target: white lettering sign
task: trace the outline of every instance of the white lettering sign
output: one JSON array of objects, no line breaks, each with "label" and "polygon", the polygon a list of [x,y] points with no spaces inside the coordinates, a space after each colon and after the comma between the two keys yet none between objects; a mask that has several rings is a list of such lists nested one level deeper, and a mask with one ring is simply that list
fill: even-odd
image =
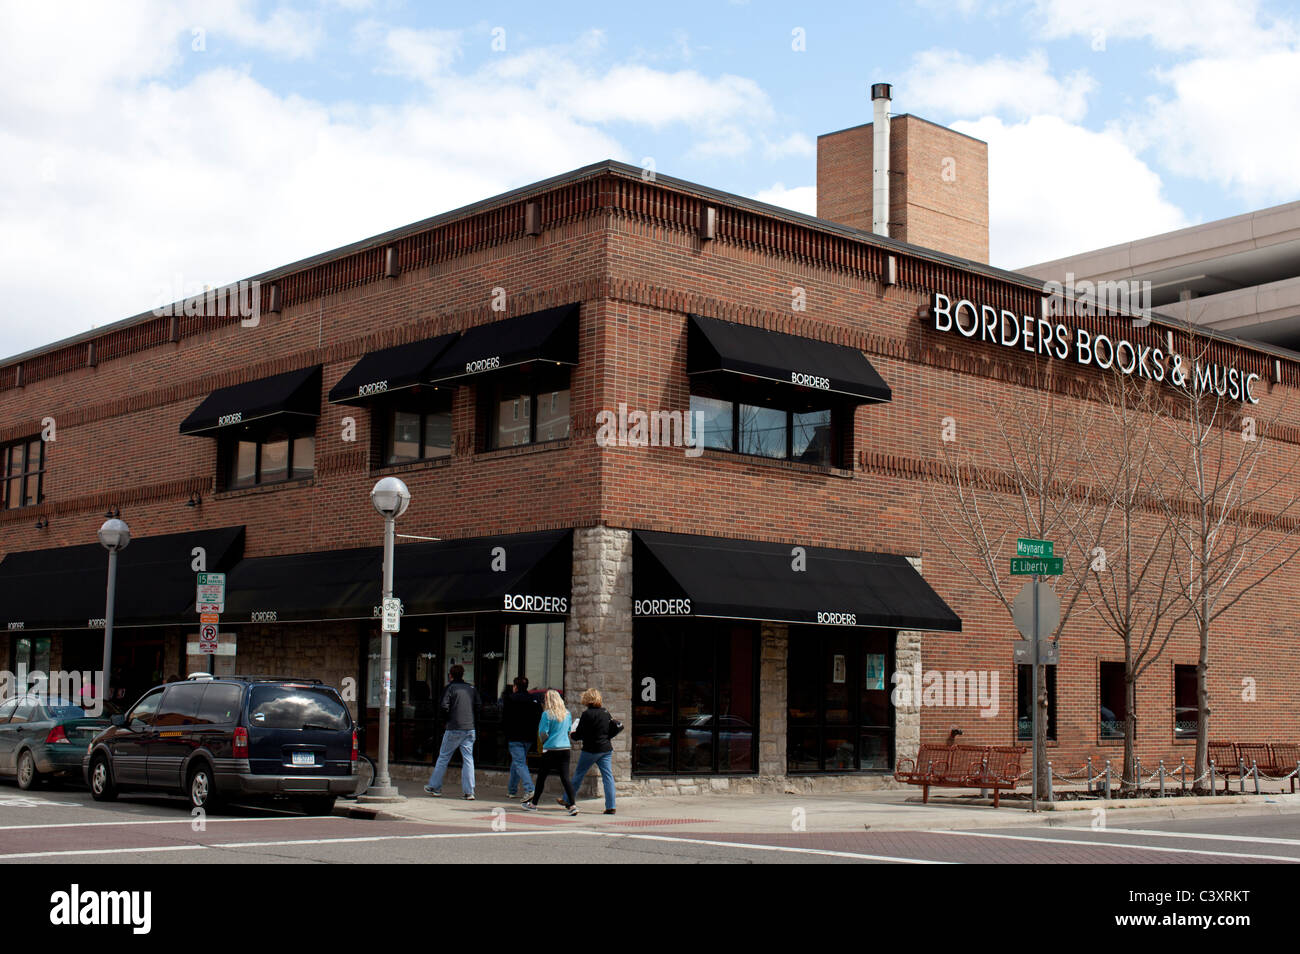
[{"label": "white lettering sign", "polygon": [[388,390],[388,382],[385,380],[364,384],[358,388],[358,396],[366,396],[383,392]]},{"label": "white lettering sign", "polygon": [[829,625],[856,625],[856,615],[852,613],[834,612],[825,612],[819,611],[817,614],[817,623]]},{"label": "white lettering sign", "polygon": [[1185,367],[1183,355],[1167,354],[1158,346],[1139,344],[1055,322],[1047,318],[1024,315],[963,299],[953,300],[950,296],[935,292],[932,296],[930,309],[936,331],[957,333],[961,336],[1057,360],[1071,360],[1080,365],[1091,366],[1181,387],[1188,386],[1203,394],[1214,393],[1229,400],[1259,403],[1255,387],[1261,376],[1230,366],[1196,362],[1192,368]]},{"label": "white lettering sign", "polygon": [[672,598],[670,599],[658,599],[638,600],[634,601],[634,615],[641,616],[685,615],[692,614],[690,598]]},{"label": "white lettering sign", "polygon": [[466,373],[476,373],[497,368],[501,365],[499,356],[492,357],[466,363],[465,368]]},{"label": "white lettering sign", "polygon": [[217,422],[217,426],[226,426],[232,424],[241,422],[242,418],[242,411],[220,416]]},{"label": "white lettering sign", "polygon": [[504,610],[513,612],[568,613],[568,597],[541,596],[517,594],[505,594],[504,599]]},{"label": "white lettering sign", "polygon": [[791,382],[796,385],[826,390],[830,390],[830,382],[828,378],[805,373],[791,371]]}]

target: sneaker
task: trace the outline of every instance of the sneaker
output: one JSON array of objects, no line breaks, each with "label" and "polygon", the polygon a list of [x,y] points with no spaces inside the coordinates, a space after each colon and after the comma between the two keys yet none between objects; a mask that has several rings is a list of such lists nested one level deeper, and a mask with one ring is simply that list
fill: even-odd
[{"label": "sneaker", "polygon": [[606,815],[613,815],[617,812],[614,808],[606,808],[603,813]]},{"label": "sneaker", "polygon": [[571,816],[575,816],[579,814],[579,810],[576,804],[567,806],[567,813]]},{"label": "sneaker", "polygon": [[476,796],[472,793],[468,793],[463,795],[464,800],[471,801],[476,800]]},{"label": "sneaker", "polygon": [[531,790],[523,795],[524,800],[528,801],[532,801],[534,799],[535,791]]},{"label": "sneaker", "polygon": [[537,811],[538,809],[536,804],[530,800],[526,800],[521,803],[521,808],[526,811]]},{"label": "sneaker", "polygon": [[558,805],[563,808],[569,808],[569,803],[561,796],[557,796],[555,800]]},{"label": "sneaker", "polygon": [[441,797],[442,794],[440,790],[435,789],[428,786],[424,786],[424,791],[428,794],[435,797]]}]

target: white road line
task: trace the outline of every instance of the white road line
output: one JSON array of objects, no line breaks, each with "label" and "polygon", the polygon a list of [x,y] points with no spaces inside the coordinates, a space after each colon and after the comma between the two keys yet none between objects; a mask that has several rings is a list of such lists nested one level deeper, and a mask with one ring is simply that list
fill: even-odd
[{"label": "white road line", "polygon": [[472,838],[526,837],[570,834],[636,840],[642,840],[814,855],[909,864],[945,864],[949,862],[823,849],[806,848],[656,835],[601,831],[589,829],[543,829],[495,832],[430,833],[409,835],[391,835],[239,842],[101,849],[86,849],[0,854],[0,861],[58,857],[127,854],[144,854],[169,851],[206,850],[367,843],[387,841],[405,841]]},{"label": "white road line", "polygon": [[1120,833],[1146,836],[1241,842],[1283,845],[1300,846],[1300,839],[1291,839],[1260,836],[1243,836],[1223,834],[1199,833],[1184,833],[1152,830],[1121,828],[1099,830],[1099,833]]},{"label": "white road line", "polygon": [[[0,831],[31,830],[112,826],[170,825],[177,824],[190,825],[195,820],[191,815],[182,818],[91,822],[0,826]],[[342,821],[349,820],[341,816],[311,816],[287,815],[283,816],[248,818],[206,818],[206,824],[227,823],[235,823],[301,821],[319,821],[331,818]]]},{"label": "white road line", "polygon": [[1300,857],[1228,852],[1154,846],[1148,845],[1102,841],[1088,841],[1079,839],[1050,838],[1035,836],[1026,836],[979,832],[940,830],[930,830],[926,834],[945,835],[1073,845],[1094,848],[1128,848],[1160,853],[1171,853],[1254,859],[1296,863],[1300,863]]}]

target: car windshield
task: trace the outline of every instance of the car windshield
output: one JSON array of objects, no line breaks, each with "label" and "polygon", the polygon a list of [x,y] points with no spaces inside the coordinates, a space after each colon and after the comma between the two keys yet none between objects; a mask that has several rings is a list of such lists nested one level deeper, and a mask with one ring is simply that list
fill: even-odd
[{"label": "car windshield", "polygon": [[347,709],[330,690],[305,686],[275,685],[261,685],[253,687],[249,705],[250,725],[254,727],[288,729],[347,729],[352,724]]}]

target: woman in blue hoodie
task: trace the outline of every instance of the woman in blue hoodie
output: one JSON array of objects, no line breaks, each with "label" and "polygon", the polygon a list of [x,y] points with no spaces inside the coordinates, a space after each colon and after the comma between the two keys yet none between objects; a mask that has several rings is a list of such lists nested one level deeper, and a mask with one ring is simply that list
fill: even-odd
[{"label": "woman in blue hoodie", "polygon": [[547,691],[545,698],[545,708],[538,726],[539,735],[543,738],[541,761],[534,791],[530,798],[520,804],[524,810],[535,811],[543,795],[544,787],[549,776],[554,774],[559,776],[565,794],[564,805],[570,815],[577,815],[578,811],[570,778],[570,733],[572,719],[559,693],[552,689]]}]

